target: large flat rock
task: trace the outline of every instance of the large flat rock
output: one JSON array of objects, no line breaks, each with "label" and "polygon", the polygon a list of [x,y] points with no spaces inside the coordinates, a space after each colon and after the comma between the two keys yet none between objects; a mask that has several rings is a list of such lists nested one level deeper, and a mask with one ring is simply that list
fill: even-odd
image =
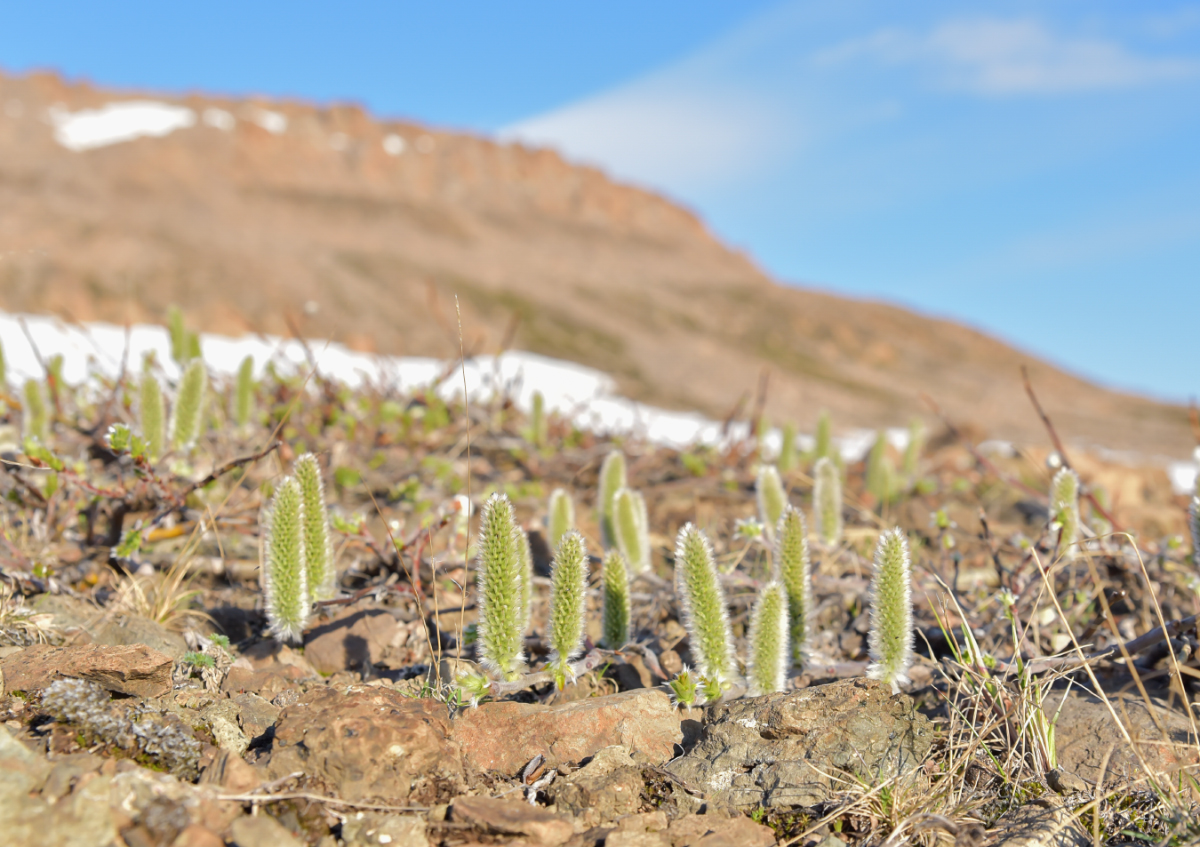
[{"label": "large flat rock", "polygon": [[171,657],[143,645],[109,646],[91,644],[70,646],[33,645],[0,660],[6,690],[38,691],[63,678],[77,678],[92,681],[111,691],[150,698],[162,695],[171,690],[171,674],[173,663]]}]

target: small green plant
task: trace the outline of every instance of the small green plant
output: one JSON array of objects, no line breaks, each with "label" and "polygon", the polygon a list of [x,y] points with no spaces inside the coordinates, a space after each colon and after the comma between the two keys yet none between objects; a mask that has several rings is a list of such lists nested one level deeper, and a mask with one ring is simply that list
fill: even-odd
[{"label": "small green plant", "polygon": [[773,580],[763,587],[752,611],[749,638],[750,645],[749,680],[749,689],[751,697],[781,691],[785,688],[789,663],[789,603],[786,591],[780,583]]},{"label": "small green plant", "polygon": [[618,490],[627,487],[625,455],[619,450],[613,450],[605,458],[601,466],[598,485],[597,511],[600,525],[602,543],[606,549],[616,545],[616,538],[613,522],[614,499]]},{"label": "small green plant", "polygon": [[778,468],[781,473],[786,474],[795,469],[798,464],[798,454],[796,444],[797,430],[794,422],[788,421],[783,425],[781,437],[781,447],[777,461]]},{"label": "small green plant", "polygon": [[778,579],[782,584],[788,597],[789,631],[793,662],[800,667],[806,659],[811,633],[811,569],[807,527],[801,512],[788,504],[780,518],[776,532],[775,564]]},{"label": "small green plant", "polygon": [[836,546],[840,542],[843,530],[841,471],[831,458],[827,456],[818,460],[814,469],[814,485],[813,504],[815,529],[822,543],[828,547]]},{"label": "small green plant", "polygon": [[161,387],[156,377],[150,373],[144,373],[141,378],[139,403],[140,425],[146,448],[146,457],[151,463],[155,463],[163,456],[166,440],[166,415]]},{"label": "small green plant", "polygon": [[574,505],[570,496],[563,488],[556,488],[550,495],[547,524],[548,543],[552,551],[557,549],[563,535],[575,528]]},{"label": "small green plant", "polygon": [[832,426],[830,414],[827,410],[822,410],[819,415],[816,428],[813,456],[814,462],[824,458],[832,457],[833,450],[832,439]]},{"label": "small green plant", "polygon": [[301,489],[303,500],[304,544],[307,583],[310,596],[315,600],[330,600],[336,592],[336,569],[333,557],[333,547],[319,463],[315,455],[308,453],[297,459],[294,468],[295,477]]},{"label": "small green plant", "polygon": [[205,395],[207,387],[207,373],[202,359],[196,358],[191,360],[184,371],[179,387],[173,411],[170,430],[172,447],[177,453],[184,454],[190,451],[200,432]]},{"label": "small green plant", "polygon": [[186,329],[182,312],[178,307],[173,305],[168,310],[167,316],[172,358],[182,367],[186,366],[192,359],[200,358],[200,344],[198,335]]},{"label": "small green plant", "polygon": [[683,706],[689,709],[701,703],[703,699],[702,693],[699,689],[698,679],[688,666],[684,665],[674,678],[666,683],[671,693],[672,704],[677,707]]},{"label": "small green plant", "polygon": [[759,520],[764,527],[768,538],[772,537],[787,504],[787,496],[778,470],[774,465],[764,464],[759,466],[756,482],[756,491]]},{"label": "small green plant", "polygon": [[602,642],[605,647],[612,650],[618,650],[630,640],[631,609],[631,601],[628,568],[624,557],[619,550],[610,550],[603,560],[602,585],[603,596],[602,619]]},{"label": "small green plant", "polygon": [[1080,531],[1079,491],[1080,487],[1079,477],[1072,469],[1063,467],[1056,474],[1051,482],[1050,509],[1052,528],[1058,528],[1058,551],[1063,558],[1069,561],[1074,559],[1078,550]]},{"label": "small green plant", "polygon": [[41,444],[47,444],[49,432],[49,420],[44,392],[41,381],[30,379],[24,383],[23,396],[24,403],[23,424],[23,439],[28,440],[32,439]]},{"label": "small green plant", "polygon": [[911,568],[907,539],[899,527],[881,534],[875,553],[871,593],[870,626],[868,641],[871,663],[866,672],[869,678],[890,684],[894,694],[898,693],[901,685],[909,682],[907,672],[913,656],[913,618],[911,594]]},{"label": "small green plant", "polygon": [[584,631],[585,605],[588,572],[586,543],[579,533],[572,531],[563,537],[554,557],[552,568],[548,632],[551,651],[548,667],[559,690],[563,689],[567,681],[574,681],[574,674],[569,664],[581,651]]},{"label": "small green plant", "polygon": [[678,533],[675,566],[675,582],[692,653],[696,660],[706,700],[715,701],[735,679],[732,632],[710,542],[702,531],[689,522]]},{"label": "small green plant", "polygon": [[887,441],[886,434],[881,431],[877,435],[868,457],[865,481],[866,490],[874,497],[876,502],[881,504],[888,499],[890,478],[887,453]]},{"label": "small green plant", "polygon": [[281,482],[268,508],[264,511],[260,522],[263,535],[263,584],[269,631],[281,641],[300,642],[309,617],[310,607],[305,561],[304,498],[300,485],[295,478],[288,477]]},{"label": "small green plant", "polygon": [[918,418],[913,418],[910,423],[908,433],[908,442],[905,449],[903,464],[903,476],[911,482],[916,480],[918,473],[918,464],[925,440],[925,431],[923,422]]},{"label": "small green plant", "polygon": [[544,397],[541,391],[534,391],[532,398],[529,428],[529,441],[539,448],[546,445],[548,437],[548,425],[544,408],[545,404]]},{"label": "small green plant", "polygon": [[244,428],[248,425],[253,412],[254,395],[255,387],[253,377],[253,357],[248,355],[242,361],[239,366],[236,379],[234,402],[234,421],[237,427]]},{"label": "small green plant", "polygon": [[648,530],[648,519],[645,501],[640,493],[628,488],[620,488],[613,497],[613,529],[615,533],[615,545],[623,554],[631,572],[635,574],[646,573],[650,568],[650,548]]},{"label": "small green plant", "polygon": [[494,492],[485,503],[481,511],[476,568],[478,600],[477,652],[484,667],[510,681],[519,676],[524,660],[523,652],[521,595],[522,589],[522,564],[519,531],[511,503],[506,495]]}]

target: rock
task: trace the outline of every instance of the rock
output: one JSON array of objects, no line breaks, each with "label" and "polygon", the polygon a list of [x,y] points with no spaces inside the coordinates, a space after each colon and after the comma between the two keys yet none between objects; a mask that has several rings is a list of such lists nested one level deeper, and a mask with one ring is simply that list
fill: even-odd
[{"label": "rock", "polygon": [[372,665],[378,663],[399,632],[399,626],[395,618],[385,610],[369,609],[352,612],[330,622],[314,628],[305,640],[305,658],[319,673],[330,674],[344,670],[358,670],[369,660]]},{"label": "rock", "polygon": [[211,764],[204,768],[201,777],[201,782],[218,785],[229,792],[241,794],[257,789],[262,783],[260,771],[239,756],[222,749],[214,758]]},{"label": "rock", "polygon": [[266,815],[240,817],[234,820],[230,827],[231,844],[235,847],[302,847],[302,842],[273,818]]},{"label": "rock", "polygon": [[243,755],[249,747],[249,740],[239,725],[239,715],[237,705],[230,700],[220,700],[203,709],[200,714],[205,723],[210,729],[218,747],[239,756]]},{"label": "rock", "polygon": [[836,787],[830,775],[841,770],[857,773],[875,780],[912,769],[920,763],[932,745],[933,727],[927,718],[917,712],[911,697],[891,694],[888,687],[872,680],[854,678],[792,692],[734,701],[707,709],[699,740],[689,754],[671,762],[666,769],[690,785],[737,809],[746,809],[761,806],[814,806],[830,798]]},{"label": "rock", "polygon": [[0,665],[7,689],[30,691],[44,688],[57,679],[68,677],[87,679],[115,692],[153,698],[171,691],[171,673],[173,662],[169,656],[142,645],[119,646],[85,645],[57,647],[48,645],[34,645],[5,658]]},{"label": "rock", "polygon": [[756,823],[741,815],[729,817],[718,814],[697,815],[691,814],[670,823],[667,834],[673,847],[773,847],[775,840],[774,832],[768,827]]},{"label": "rock", "polygon": [[72,793],[55,804],[50,804],[40,797],[30,797],[26,791],[14,791],[10,782],[0,779],[0,819],[3,823],[3,843],[8,847],[92,847],[116,842],[117,832],[109,806],[111,780],[107,777],[89,775],[83,779]]},{"label": "rock", "polygon": [[623,747],[605,747],[596,753],[590,762],[558,783],[554,794],[556,807],[574,818],[585,827],[592,827],[637,813],[640,806],[643,782],[640,768]]},{"label": "rock", "polygon": [[8,793],[15,797],[41,790],[51,772],[51,766],[43,757],[36,754],[12,735],[6,727],[0,725],[0,795]]},{"label": "rock", "polygon": [[170,847],[226,847],[223,839],[211,830],[198,824],[190,824],[182,830],[172,843]]},{"label": "rock", "polygon": [[631,815],[621,819],[615,823],[615,827],[605,838],[604,847],[671,847],[671,843],[667,835],[669,821],[668,817],[662,810],[653,812]]},{"label": "rock", "polygon": [[391,847],[428,847],[429,843],[426,833],[426,821],[419,816],[360,812],[354,814],[350,814],[342,826],[341,834],[345,847],[379,847],[379,845],[391,845]]},{"label": "rock", "polygon": [[273,669],[258,670],[235,666],[231,667],[221,685],[221,690],[231,695],[248,692],[260,695],[268,699],[273,699],[286,690],[298,688],[298,682],[308,676],[302,669],[294,666],[277,666]]},{"label": "rock", "polygon": [[1088,791],[1089,785],[1077,776],[1067,771],[1060,769],[1052,769],[1046,773],[1045,778],[1051,789],[1060,794],[1071,794]]},{"label": "rock", "polygon": [[1083,833],[1074,814],[1067,808],[1054,802],[1040,803],[1035,802],[1018,807],[1007,812],[997,820],[992,832],[984,843],[984,847],[1087,847],[1092,840]]},{"label": "rock", "polygon": [[338,797],[352,801],[378,796],[396,802],[426,791],[437,783],[461,784],[463,769],[458,746],[450,740],[450,722],[446,706],[433,700],[407,698],[389,688],[364,686],[344,693],[328,688],[310,691],[282,712],[275,726],[273,749],[268,769],[273,779],[299,770],[324,780]]},{"label": "rock", "polygon": [[122,646],[142,644],[175,660],[180,659],[187,651],[187,644],[182,636],[167,629],[156,621],[136,615],[115,615],[101,622],[92,633],[92,642],[99,645]]},{"label": "rock", "polygon": [[660,764],[671,759],[682,739],[679,714],[672,709],[667,695],[661,690],[639,690],[569,702],[552,707],[511,702],[492,702],[460,713],[454,720],[452,735],[462,750],[465,763],[479,770],[491,770],[513,775],[538,753],[545,755],[551,768],[563,764],[577,764],[605,747],[616,745],[631,750],[635,761],[645,764]]},{"label": "rock", "polygon": [[280,707],[254,693],[243,693],[230,698],[237,709],[239,725],[245,735],[252,742],[265,734],[275,723],[281,711]]},{"label": "rock", "polygon": [[448,817],[451,822],[468,824],[490,835],[527,836],[533,843],[553,846],[567,842],[575,832],[572,824],[563,818],[547,810],[518,801],[476,796],[472,797],[459,797],[451,804]]},{"label": "rock", "polygon": [[[1097,697],[1072,689],[1064,700],[1059,692],[1052,692],[1046,699],[1045,710],[1052,715],[1062,703],[1055,729],[1059,766],[1093,784],[1097,781],[1107,750],[1113,749],[1103,776],[1106,787],[1144,775],[1137,753],[1124,740],[1107,706]],[[1159,701],[1152,701],[1154,715],[1139,695],[1113,695],[1110,700],[1146,763],[1160,774],[1177,774],[1181,768],[1200,762],[1188,718],[1167,708]]]}]

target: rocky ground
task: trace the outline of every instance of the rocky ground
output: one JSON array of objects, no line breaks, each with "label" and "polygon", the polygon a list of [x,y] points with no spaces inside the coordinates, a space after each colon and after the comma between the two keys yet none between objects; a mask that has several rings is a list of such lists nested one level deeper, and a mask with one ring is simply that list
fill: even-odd
[{"label": "rocky ground", "polygon": [[[813,660],[790,673],[788,691],[690,709],[674,709],[663,682],[692,660],[671,581],[674,534],[685,521],[696,521],[713,538],[742,655],[749,606],[769,569],[769,550],[738,529],[755,511],[756,443],[682,453],[624,438],[630,480],[648,499],[655,573],[634,583],[635,641],[559,692],[549,682],[472,706],[451,683],[475,659],[470,530],[457,520],[454,495],[508,492],[532,538],[538,594],[526,649],[534,668],[544,661],[549,554],[542,534],[546,496],[561,485],[574,495],[579,528],[599,553],[593,503],[599,462],[614,444],[551,418],[544,438],[502,400],[465,410],[427,394],[406,397],[281,376],[258,386],[256,426],[237,432],[218,397],[198,448],[146,469],[110,452],[102,440],[110,422],[133,417],[125,386],[56,387],[50,453],[7,449],[1,488],[0,811],[5,843],[16,845],[333,845],[514,843],[587,845],[926,844],[1196,843],[1197,697],[1197,570],[1185,532],[1185,511],[1162,473],[1069,456],[1100,503],[1083,507],[1092,536],[1076,559],[1061,557],[1046,501],[1048,450],[981,455],[954,429],[935,432],[913,464],[896,455],[886,497],[868,494],[861,464],[848,467],[844,542],[813,551],[817,626]],[[258,573],[258,514],[265,495],[300,452],[319,455],[338,532],[339,598],[321,603],[299,646],[267,638]],[[903,693],[864,678],[871,549],[882,527],[904,527],[914,550],[914,598],[919,658]],[[810,508],[807,458],[785,474],[792,502]],[[4,428],[21,422],[18,398],[5,395]],[[589,636],[599,637],[598,597],[592,588]]]}]

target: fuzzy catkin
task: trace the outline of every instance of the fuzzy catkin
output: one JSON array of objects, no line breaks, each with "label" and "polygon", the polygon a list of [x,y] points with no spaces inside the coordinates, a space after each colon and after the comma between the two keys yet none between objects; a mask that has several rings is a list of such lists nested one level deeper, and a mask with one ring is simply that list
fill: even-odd
[{"label": "fuzzy catkin", "polygon": [[650,551],[648,529],[648,517],[645,501],[640,493],[628,488],[621,488],[614,494],[612,524],[615,535],[615,545],[623,554],[632,573],[637,574],[647,572],[650,566]]},{"label": "fuzzy catkin", "polygon": [[1068,561],[1073,560],[1078,552],[1078,544],[1080,533],[1079,478],[1075,471],[1069,468],[1063,467],[1056,474],[1051,483],[1050,506],[1051,520],[1059,526],[1058,550],[1061,557]]},{"label": "fuzzy catkin", "polygon": [[574,504],[569,494],[563,488],[557,488],[550,494],[547,523],[548,543],[551,551],[556,550],[563,536],[575,528]]},{"label": "fuzzy catkin", "polygon": [[749,638],[750,649],[749,676],[749,691],[752,697],[784,690],[789,662],[788,613],[789,602],[784,588],[778,581],[771,581],[762,588],[752,611]]},{"label": "fuzzy catkin", "polygon": [[909,681],[907,672],[912,660],[913,648],[913,634],[911,588],[911,567],[907,539],[899,527],[881,534],[875,553],[871,594],[869,652],[872,663],[867,670],[867,677],[891,684],[893,693],[898,693],[901,686]]},{"label": "fuzzy catkin", "polygon": [[817,461],[814,471],[814,483],[813,506],[815,528],[822,543],[828,547],[836,546],[840,541],[843,529],[841,471],[830,457],[823,457]]},{"label": "fuzzy catkin", "polygon": [[23,424],[23,435],[25,439],[34,439],[45,446],[48,439],[49,429],[48,415],[45,397],[41,382],[30,378],[25,382],[23,391],[24,407],[22,420]]},{"label": "fuzzy catkin", "polygon": [[604,460],[599,474],[597,509],[601,533],[602,543],[606,549],[616,545],[616,537],[613,525],[613,514],[614,498],[617,491],[627,486],[625,457],[620,450],[612,450]]},{"label": "fuzzy catkin", "polygon": [[264,510],[260,523],[263,535],[262,558],[262,571],[265,606],[270,632],[281,641],[300,642],[302,632],[308,622],[310,607],[305,559],[304,500],[300,485],[292,476],[281,482],[268,508]]},{"label": "fuzzy catkin", "polygon": [[163,456],[166,440],[165,409],[161,387],[156,377],[150,373],[144,373],[141,378],[139,404],[141,433],[145,440],[147,457],[152,464]]},{"label": "fuzzy catkin", "polygon": [[310,594],[313,600],[327,600],[332,598],[336,591],[336,570],[333,557],[333,547],[319,464],[315,455],[308,453],[297,459],[294,469],[295,477],[301,489],[304,506],[304,530],[306,577]]},{"label": "fuzzy catkin", "polygon": [[868,457],[865,481],[866,490],[873,495],[877,503],[881,503],[888,498],[888,469],[885,465],[887,458],[886,450],[887,446],[886,433],[878,432]]},{"label": "fuzzy catkin", "polygon": [[490,496],[481,510],[476,568],[478,617],[477,630],[477,651],[484,667],[508,680],[515,679],[519,675],[524,658],[523,652],[521,596],[522,588],[522,562],[519,532],[512,506],[506,495],[497,492]]},{"label": "fuzzy catkin", "polygon": [[254,392],[253,369],[253,356],[245,356],[239,366],[236,379],[234,405],[234,421],[237,427],[243,428],[248,425],[253,410]]},{"label": "fuzzy catkin", "polygon": [[915,480],[918,472],[918,465],[925,438],[924,423],[918,418],[914,418],[910,423],[908,434],[908,442],[905,449],[903,468],[903,474],[910,481]]},{"label": "fuzzy catkin", "polygon": [[603,599],[602,622],[602,645],[611,650],[618,650],[630,640],[631,602],[628,568],[624,557],[619,550],[609,550],[603,561],[602,583]]},{"label": "fuzzy catkin", "polygon": [[675,585],[682,609],[691,649],[701,676],[705,678],[710,687],[720,687],[734,678],[733,641],[723,590],[720,583],[710,542],[702,531],[689,522],[680,530],[677,540],[675,571]]},{"label": "fuzzy catkin", "polygon": [[539,391],[534,391],[532,399],[530,422],[530,433],[533,444],[538,447],[545,446],[548,436],[548,428],[544,410],[545,403],[543,394]]},{"label": "fuzzy catkin", "polygon": [[818,460],[832,456],[832,425],[830,416],[827,410],[822,410],[819,416],[815,432],[814,459]]},{"label": "fuzzy catkin", "polygon": [[1200,494],[1192,498],[1189,514],[1189,523],[1191,532],[1193,547],[1193,560],[1196,567],[1200,570]]},{"label": "fuzzy catkin", "polygon": [[797,432],[795,422],[789,421],[783,425],[781,436],[781,446],[777,462],[779,471],[785,474],[795,469],[798,463],[796,443]]},{"label": "fuzzy catkin", "polygon": [[569,663],[580,653],[584,634],[585,600],[588,572],[586,543],[579,533],[572,531],[564,536],[554,557],[552,568],[548,633],[551,650],[549,665],[559,689],[572,677]]},{"label": "fuzzy catkin", "polygon": [[789,639],[791,646],[793,663],[802,665],[806,657],[810,639],[811,593],[811,564],[807,528],[802,513],[789,504],[785,507],[776,531],[775,564],[777,576],[787,594],[789,615]]},{"label": "fuzzy catkin", "polygon": [[178,390],[172,417],[171,430],[171,441],[173,449],[180,453],[187,453],[195,442],[200,432],[204,402],[207,385],[207,372],[202,359],[196,358],[191,360],[184,371]]},{"label": "fuzzy catkin", "polygon": [[778,470],[774,465],[764,464],[759,467],[756,482],[756,495],[759,518],[769,538],[773,536],[777,525],[787,503],[787,496]]}]

